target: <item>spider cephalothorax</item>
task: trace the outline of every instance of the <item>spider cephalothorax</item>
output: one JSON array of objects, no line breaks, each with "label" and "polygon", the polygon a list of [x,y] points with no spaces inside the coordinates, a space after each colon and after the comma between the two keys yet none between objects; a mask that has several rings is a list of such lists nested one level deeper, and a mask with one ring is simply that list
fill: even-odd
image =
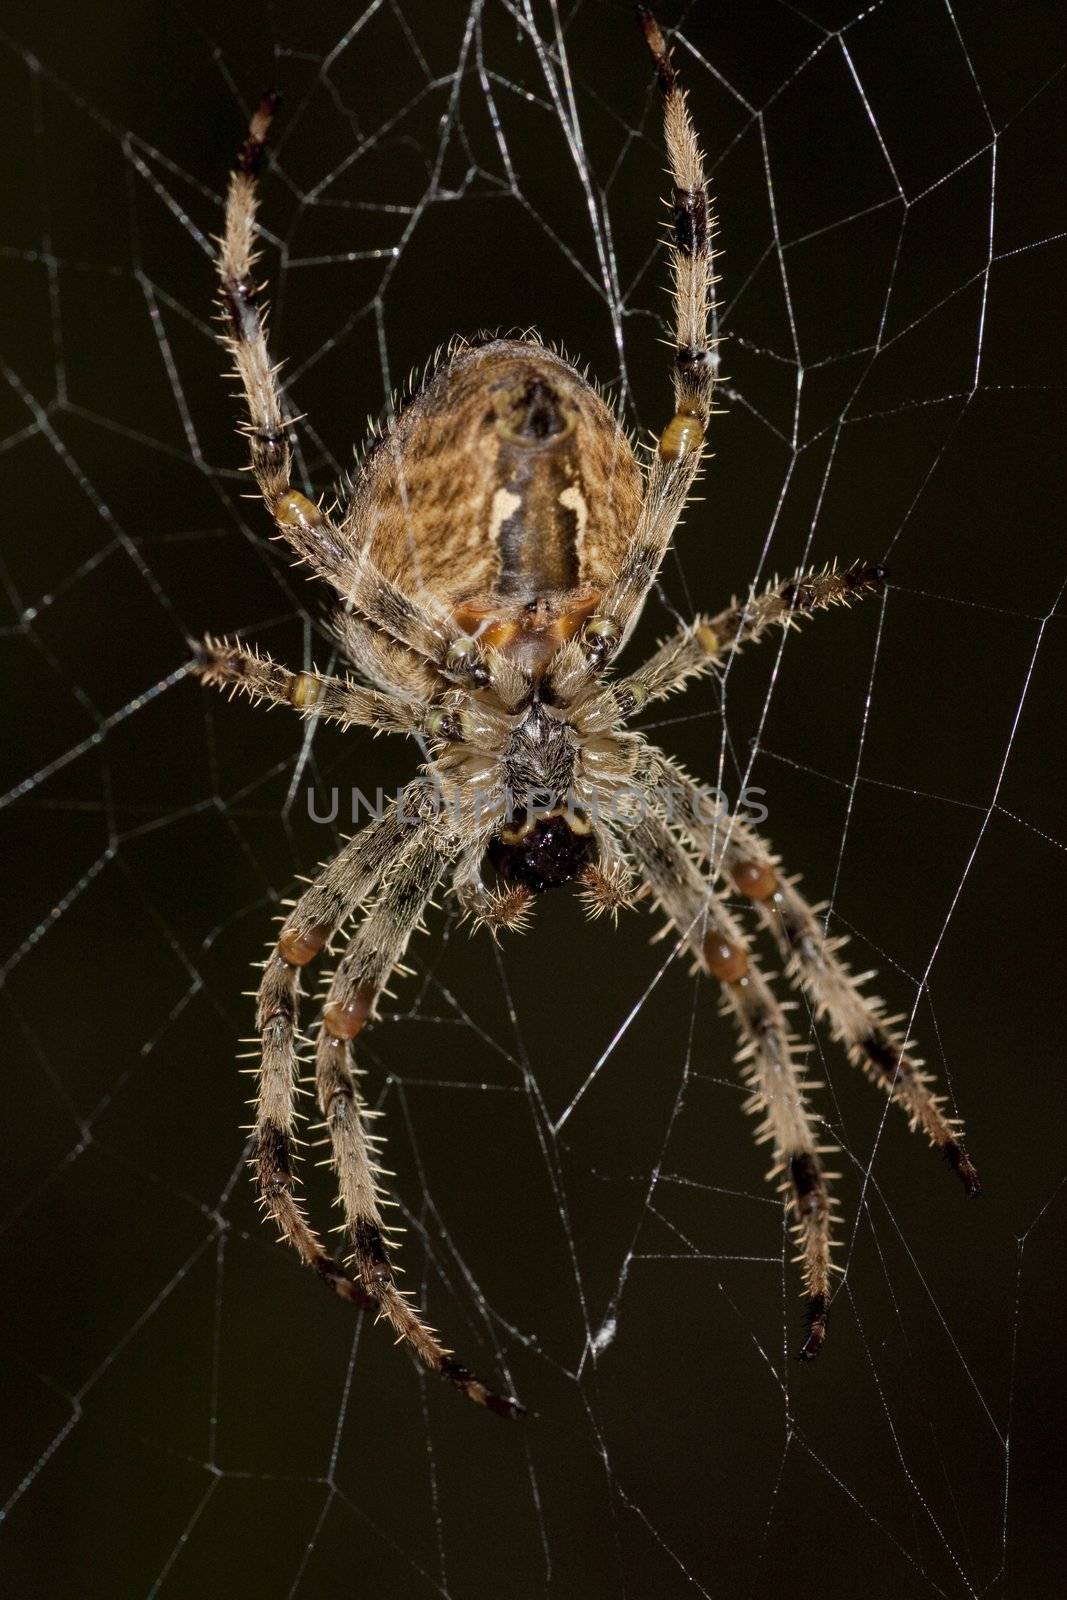
[{"label": "spider cephalothorax", "polygon": [[[246,396],[250,464],[281,538],[336,593],[335,632],[359,679],[290,671],[238,644],[205,639],[194,660],[201,678],[322,718],[418,736],[430,758],[391,808],[353,837],[296,902],[267,961],[257,1000],[261,1049],[254,1160],[262,1203],[302,1258],[343,1298],[378,1309],[426,1363],[482,1404],[509,1416],[519,1411],[453,1358],[395,1285],[352,1051],[436,889],[446,880],[471,919],[494,930],[521,925],[535,893],[577,881],[592,913],[615,911],[643,887],[702,970],[717,980],[742,1040],[739,1055],[797,1239],[807,1301],[806,1359],[822,1348],[831,1293],[832,1201],[822,1160],[826,1135],[809,1108],[800,1046],[732,908],[747,903],[813,1011],[977,1192],[978,1182],[958,1129],[894,1021],[841,960],[839,948],[764,840],[626,722],[640,709],[716,668],[745,641],[883,586],[884,570],[865,563],[804,573],[678,630],[631,676],[610,675],[653,584],[699,468],[716,372],[708,334],[713,228],[698,144],[658,25],[643,7],[638,11],[663,92],[674,218],[674,412],[645,466],[609,406],[576,368],[532,338],[455,344],[431,378],[375,436],[339,521],[291,485],[291,439],[253,276],[257,176],[275,104],[269,97],[257,108],[229,190],[218,270],[228,343]],[[339,953],[316,1035],[316,1091],[329,1136],[352,1255],[344,1265],[326,1252],[295,1194],[293,1159],[300,975],[354,914],[363,920]]]}]

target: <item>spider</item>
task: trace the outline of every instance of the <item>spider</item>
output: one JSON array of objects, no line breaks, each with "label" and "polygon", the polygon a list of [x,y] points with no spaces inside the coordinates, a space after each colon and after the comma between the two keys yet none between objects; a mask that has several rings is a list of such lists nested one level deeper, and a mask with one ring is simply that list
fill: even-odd
[{"label": "spider", "polygon": [[[636,623],[698,474],[715,385],[714,341],[709,338],[714,228],[699,145],[666,43],[651,12],[638,9],[661,89],[673,208],[674,411],[646,465],[596,388],[535,336],[454,343],[427,381],[374,436],[340,517],[291,486],[291,428],[267,346],[265,311],[254,274],[258,178],[277,99],[259,102],[229,184],[218,263],[225,340],[243,388],[250,467],[280,537],[338,596],[332,627],[356,677],[292,671],[235,642],[207,637],[194,651],[200,679],[317,718],[416,736],[430,758],[392,806],[357,832],[296,901],[265,964],[257,1002],[260,1057],[252,1163],[262,1205],[289,1243],[337,1294],[384,1317],[429,1367],[490,1410],[517,1416],[519,1401],[495,1392],[448,1351],[395,1281],[372,1138],[358,1088],[353,1049],[436,889],[446,878],[466,915],[494,933],[523,923],[537,893],[576,882],[594,914],[628,905],[641,885],[703,971],[716,980],[740,1036],[739,1058],[796,1238],[807,1313],[800,1358],[812,1360],[825,1340],[832,1276],[833,1203],[803,1073],[800,1046],[729,902],[747,902],[783,958],[785,975],[848,1051],[977,1193],[980,1185],[955,1121],[882,1002],[868,994],[769,845],[626,721],[693,678],[716,671],[743,643],[883,587],[885,571],[868,563],[808,571],[678,630],[637,670],[615,678],[608,672]],[[293,1173],[301,974],[357,911],[363,916],[330,977],[317,1032],[315,1079],[352,1253],[344,1264],[328,1252],[306,1218]]]}]

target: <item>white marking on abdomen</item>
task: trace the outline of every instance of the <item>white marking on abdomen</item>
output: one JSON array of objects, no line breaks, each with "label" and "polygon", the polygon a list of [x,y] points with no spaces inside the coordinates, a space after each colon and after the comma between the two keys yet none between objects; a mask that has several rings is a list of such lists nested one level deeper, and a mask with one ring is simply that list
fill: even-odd
[{"label": "white marking on abdomen", "polygon": [[500,488],[494,493],[491,505],[489,529],[489,540],[492,545],[496,545],[502,525],[522,506],[522,497],[506,488]]},{"label": "white marking on abdomen", "polygon": [[588,506],[579,488],[575,485],[571,485],[559,494],[559,503],[567,509],[575,513],[577,524],[575,542],[575,548],[579,550],[583,540],[588,518]]}]

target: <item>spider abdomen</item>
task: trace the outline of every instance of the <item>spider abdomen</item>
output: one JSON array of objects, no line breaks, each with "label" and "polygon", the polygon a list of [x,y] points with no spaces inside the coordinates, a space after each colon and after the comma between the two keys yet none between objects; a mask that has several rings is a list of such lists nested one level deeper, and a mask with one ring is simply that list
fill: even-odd
[{"label": "spider abdomen", "polygon": [[479,346],[459,345],[385,430],[367,459],[345,523],[371,532],[366,551],[381,570],[405,590],[443,606],[465,631],[537,671],[591,614],[617,569],[640,508],[643,480],[629,440],[609,406],[573,366],[543,345],[524,341],[493,341]]}]

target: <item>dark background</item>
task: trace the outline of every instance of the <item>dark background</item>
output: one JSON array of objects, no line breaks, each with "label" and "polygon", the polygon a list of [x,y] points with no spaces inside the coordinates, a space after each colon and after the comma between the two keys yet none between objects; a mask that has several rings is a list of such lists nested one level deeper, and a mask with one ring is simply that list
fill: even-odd
[{"label": "dark background", "polygon": [[[889,593],[741,658],[720,697],[706,684],[647,719],[696,772],[765,786],[769,833],[899,1008],[950,1092],[989,1190],[975,1205],[820,1032],[813,1073],[840,1156],[844,1282],[820,1363],[797,1368],[798,1282],[733,1070],[731,1030],[644,913],[590,926],[568,895],[542,902],[532,934],[494,949],[439,910],[362,1055],[407,1224],[406,1280],[465,1359],[519,1394],[534,1414],[511,1428],[465,1404],[323,1293],[258,1223],[241,1157],[247,1081],[233,1068],[257,958],[284,897],[335,845],[307,816],[308,787],[394,785],[412,772],[417,752],[228,704],[179,679],[187,634],[243,629],[284,661],[329,663],[316,593],[287,565],[247,487],[210,319],[209,237],[250,99],[273,83],[287,96],[264,202],[275,352],[286,357],[307,485],[328,486],[388,391],[453,333],[534,324],[618,385],[623,363],[602,285],[616,263],[627,419],[652,430],[668,415],[659,111],[627,4],[533,5],[546,50],[565,37],[570,74],[554,107],[522,7],[411,4],[30,6],[4,8],[3,424],[5,759],[17,795],[5,806],[3,1282],[6,1416],[0,1566],[12,1596],[332,1596],[1051,1595],[1063,1563],[1055,1497],[1062,1440],[1063,825],[1053,767],[1062,747],[1062,445],[1061,35],[1056,4],[731,2],[688,6],[679,50],[722,216],[725,395],[708,473],[629,659],[681,616],[805,560],[886,558]],[[562,131],[569,87],[582,133],[588,193]],[[311,1207],[329,1219],[329,1175],[307,1164]],[[598,1074],[557,1136],[550,1128],[599,1062]],[[599,256],[589,201],[611,221]]]}]

